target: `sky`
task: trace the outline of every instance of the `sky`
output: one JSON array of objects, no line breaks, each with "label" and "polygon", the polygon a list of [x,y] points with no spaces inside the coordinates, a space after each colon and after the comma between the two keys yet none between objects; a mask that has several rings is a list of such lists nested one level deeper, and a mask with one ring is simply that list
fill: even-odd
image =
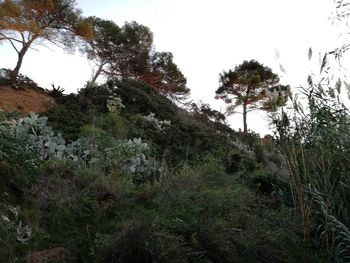
[{"label": "sky", "polygon": [[[209,0],[77,0],[78,7],[82,10],[84,16],[95,16],[115,21],[120,27],[126,21],[134,21],[149,27],[154,35],[154,46],[157,51],[168,51],[174,53],[174,61],[187,78],[188,86],[191,90],[191,97],[196,101],[202,100],[218,110],[224,111],[226,106],[223,101],[214,100],[215,91],[218,87],[219,74],[224,70],[232,69],[246,60],[254,59],[269,67],[280,76],[282,84],[289,84],[293,87],[305,84],[308,73],[318,67],[318,55],[339,46],[339,29],[333,26],[329,18],[334,8],[333,0]],[[93,64],[78,52],[70,54],[56,47],[36,46],[34,50],[29,51],[25,56],[21,72],[31,78],[44,88],[50,88],[51,83],[62,86],[66,92],[75,92],[85,84],[91,77]],[[268,128],[268,121],[265,113],[259,111],[248,113],[248,128],[263,135],[271,132]],[[15,51],[6,43],[1,43],[0,48],[0,68],[14,68],[17,59]],[[236,114],[228,119],[231,127],[238,129],[242,127],[242,115]],[[307,53],[310,46],[313,50],[314,60],[308,62]],[[284,67],[284,73],[279,65]]]}]

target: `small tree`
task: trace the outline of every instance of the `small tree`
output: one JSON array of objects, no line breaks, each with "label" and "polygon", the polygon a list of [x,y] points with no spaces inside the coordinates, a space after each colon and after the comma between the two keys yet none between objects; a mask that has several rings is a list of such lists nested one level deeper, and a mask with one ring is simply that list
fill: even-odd
[{"label": "small tree", "polygon": [[236,66],[234,70],[224,71],[220,76],[220,85],[216,92],[216,97],[224,100],[229,105],[226,111],[228,115],[232,114],[238,106],[243,106],[243,120],[244,132],[247,132],[247,113],[255,109],[274,111],[277,107],[285,104],[290,94],[290,87],[281,85],[279,83],[279,77],[269,68],[252,59],[251,61],[244,61],[241,65]]},{"label": "small tree", "polygon": [[76,36],[92,37],[92,32],[91,27],[87,20],[83,19],[80,15],[80,11],[75,8],[75,0],[6,0],[0,2],[0,41],[9,41],[12,46],[18,54],[18,59],[15,67],[12,71],[10,77],[12,82],[15,82],[22,64],[24,56],[32,45],[41,41],[47,41],[56,44],[60,44],[66,47],[72,47]]}]

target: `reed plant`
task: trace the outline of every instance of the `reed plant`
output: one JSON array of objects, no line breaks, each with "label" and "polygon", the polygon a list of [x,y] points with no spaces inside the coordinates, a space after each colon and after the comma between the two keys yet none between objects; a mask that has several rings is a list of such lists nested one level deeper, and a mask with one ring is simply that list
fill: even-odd
[{"label": "reed plant", "polygon": [[281,153],[283,154],[290,173],[290,183],[293,195],[294,207],[301,217],[304,227],[304,236],[307,240],[313,232],[330,253],[329,262],[348,262],[350,254],[349,232],[350,220],[350,117],[349,111],[341,99],[341,83],[338,81],[333,88],[329,79],[322,78],[316,85],[309,76],[309,87],[300,89],[300,93],[294,98],[292,109],[283,111],[278,117],[274,117],[275,132]]}]

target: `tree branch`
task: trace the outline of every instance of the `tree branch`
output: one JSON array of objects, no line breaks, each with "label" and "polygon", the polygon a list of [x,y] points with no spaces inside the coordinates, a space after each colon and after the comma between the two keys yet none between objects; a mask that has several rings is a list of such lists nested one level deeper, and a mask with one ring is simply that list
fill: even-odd
[{"label": "tree branch", "polygon": [[16,46],[14,44],[12,40],[11,39],[7,39],[15,50],[18,54],[20,53]]},{"label": "tree branch", "polygon": [[22,38],[22,43],[25,43],[26,41],[25,37],[23,33],[24,32],[20,32],[20,34]]},{"label": "tree branch", "polygon": [[4,34],[0,32],[0,35],[4,37],[0,37],[0,40],[11,40],[19,43],[23,43],[23,42],[15,38],[14,38],[7,36]]}]

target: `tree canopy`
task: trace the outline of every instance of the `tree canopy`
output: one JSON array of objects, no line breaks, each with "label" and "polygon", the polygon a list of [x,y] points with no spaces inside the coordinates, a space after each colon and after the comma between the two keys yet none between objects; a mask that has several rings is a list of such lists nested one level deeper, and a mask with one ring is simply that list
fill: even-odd
[{"label": "tree canopy", "polygon": [[[6,0],[0,2],[0,41],[9,41],[12,46],[18,54],[18,58],[17,63],[11,74],[11,81],[15,81],[18,75],[25,54],[33,44],[45,44],[48,42],[66,47],[66,48],[73,47],[75,42],[76,36],[83,36],[86,38],[92,38],[93,35],[89,21],[85,19],[81,16],[81,11],[75,7],[75,0]],[[46,43],[42,42],[47,41]]]},{"label": "tree canopy", "polygon": [[94,38],[86,39],[82,48],[82,52],[84,52],[89,60],[91,60],[95,63],[97,68],[93,74],[92,79],[94,83],[101,74],[109,74],[106,71],[106,65],[112,62],[111,60],[113,53],[117,51],[119,39],[121,32],[121,28],[112,21],[108,20],[104,20],[100,18],[96,17],[90,17],[89,19],[91,22],[94,35]]},{"label": "tree canopy", "polygon": [[179,100],[186,98],[190,91],[186,86],[187,82],[185,77],[173,60],[173,54],[170,52],[154,52],[150,57],[148,70],[141,77],[145,82],[154,87],[163,94]]},{"label": "tree canopy", "polygon": [[97,68],[92,79],[94,83],[100,75],[110,78],[115,77],[127,79],[134,79],[143,74],[147,69],[148,58],[153,42],[153,35],[148,27],[141,25],[136,22],[127,22],[121,27],[112,21],[90,16],[89,20],[91,21],[94,34],[94,38],[86,40],[83,50],[86,54],[88,58],[96,63]]},{"label": "tree canopy", "polygon": [[220,85],[216,92],[216,97],[224,100],[228,105],[227,110],[227,114],[232,114],[238,106],[243,106],[243,116],[244,132],[247,132],[247,112],[257,109],[272,111],[276,110],[276,108],[285,104],[290,94],[290,86],[279,85],[279,78],[277,74],[273,73],[271,69],[254,60],[249,61],[245,61],[241,64],[237,66],[232,70],[226,71],[220,74]]},{"label": "tree canopy", "polygon": [[164,95],[166,95],[171,98],[179,100],[184,98],[189,94],[189,90],[186,86],[187,80],[173,60],[173,54],[170,52],[156,52],[153,48],[153,35],[149,28],[134,22],[127,22],[121,27],[112,21],[90,16],[95,37],[86,41],[83,50],[89,59],[95,62],[96,68],[91,81],[95,82],[99,76],[106,76],[108,80],[112,78],[125,79],[135,79],[142,80]]}]

